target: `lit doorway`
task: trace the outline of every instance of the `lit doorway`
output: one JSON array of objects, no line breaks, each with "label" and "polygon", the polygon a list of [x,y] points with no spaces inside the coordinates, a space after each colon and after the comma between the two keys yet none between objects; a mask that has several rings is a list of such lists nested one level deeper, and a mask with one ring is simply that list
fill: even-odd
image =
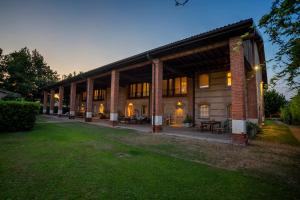
[{"label": "lit doorway", "polygon": [[129,103],[127,107],[127,115],[128,117],[132,117],[134,114],[134,105],[131,103]]}]

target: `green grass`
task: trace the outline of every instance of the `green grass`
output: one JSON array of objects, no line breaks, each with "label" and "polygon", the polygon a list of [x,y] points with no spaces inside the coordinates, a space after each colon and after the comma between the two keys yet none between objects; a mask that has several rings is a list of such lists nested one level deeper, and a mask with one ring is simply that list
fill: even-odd
[{"label": "green grass", "polygon": [[271,120],[266,120],[264,125],[262,128],[262,133],[257,135],[257,137],[259,140],[263,140],[267,141],[274,142],[282,144],[286,144],[290,145],[299,146],[300,144],[300,143],[294,136],[291,132],[287,125],[286,125],[282,123]]},{"label": "green grass", "polygon": [[135,147],[121,142],[115,138],[133,134],[128,130],[119,130],[101,127],[80,123],[39,123],[31,132],[10,133],[0,134],[0,199],[115,199],[231,199],[293,199],[300,194],[286,185],[259,178],[244,175],[237,171],[229,171],[175,158],[167,155],[162,155],[139,147]]}]

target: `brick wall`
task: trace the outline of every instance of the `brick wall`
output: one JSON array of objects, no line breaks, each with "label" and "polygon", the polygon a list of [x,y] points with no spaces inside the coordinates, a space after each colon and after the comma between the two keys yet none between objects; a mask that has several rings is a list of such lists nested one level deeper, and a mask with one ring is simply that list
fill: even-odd
[{"label": "brick wall", "polygon": [[232,93],[232,119],[239,120],[245,120],[246,116],[245,106],[245,100],[246,95],[245,94],[246,90],[245,83],[246,78],[244,61],[244,52],[242,44],[240,37],[234,37],[236,38],[231,38],[229,43],[230,53],[230,67],[232,75],[232,87],[231,85]]}]

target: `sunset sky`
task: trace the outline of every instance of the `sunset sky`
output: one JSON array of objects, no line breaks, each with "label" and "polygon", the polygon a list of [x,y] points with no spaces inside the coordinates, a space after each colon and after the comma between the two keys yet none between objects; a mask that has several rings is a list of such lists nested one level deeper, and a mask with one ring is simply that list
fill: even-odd
[{"label": "sunset sky", "polygon": [[[96,0],[92,1],[34,0],[0,0],[0,46],[6,54],[26,46],[31,49],[37,49],[44,57],[47,63],[60,74],[65,74],[75,71],[86,71],[141,52],[203,32],[248,18],[253,18],[257,25],[261,16],[269,11],[271,6],[272,0],[253,0],[249,1],[231,0],[192,0],[184,6],[175,7],[174,0]],[[267,59],[272,58],[276,49],[268,42],[267,36],[263,34]],[[272,70],[268,70],[269,79],[273,74]],[[284,87],[279,90],[284,91]]]}]

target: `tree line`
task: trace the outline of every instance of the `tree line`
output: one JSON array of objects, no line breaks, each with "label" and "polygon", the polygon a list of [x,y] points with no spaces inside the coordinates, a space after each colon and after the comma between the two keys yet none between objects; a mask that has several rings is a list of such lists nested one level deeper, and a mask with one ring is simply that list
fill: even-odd
[{"label": "tree line", "polygon": [[64,75],[63,74],[61,79],[59,78],[59,74],[55,70],[51,69],[49,65],[45,62],[44,57],[35,49],[31,51],[26,47],[21,49],[13,52],[3,56],[3,51],[0,47],[0,88],[3,89],[20,94],[24,98],[27,100],[36,100],[40,98],[40,93],[43,88],[48,85],[52,84],[62,79],[67,79],[82,73],[82,72],[77,73],[75,72]]}]

